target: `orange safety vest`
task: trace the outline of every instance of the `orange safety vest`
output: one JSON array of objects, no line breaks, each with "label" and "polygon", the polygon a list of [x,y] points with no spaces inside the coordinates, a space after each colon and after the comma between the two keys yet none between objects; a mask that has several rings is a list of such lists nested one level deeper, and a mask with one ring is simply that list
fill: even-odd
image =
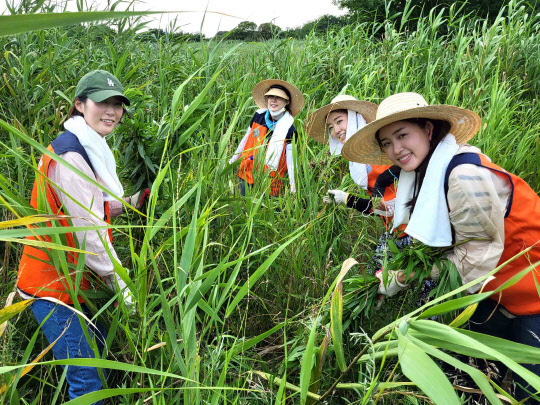
[{"label": "orange safety vest", "polygon": [[[64,275],[52,263],[50,256],[51,249],[37,248],[29,245],[25,245],[19,266],[17,287],[26,294],[37,297],[54,297],[67,304],[74,304],[68,292],[70,287]],[[64,215],[61,204],[53,188],[47,178],[48,171],[53,158],[43,154],[38,168],[40,173],[36,177],[34,183],[30,201],[33,208],[38,209],[42,206],[44,201],[43,197],[46,197],[47,206],[45,214]],[[70,269],[71,284],[75,282],[75,271],[73,267],[77,264],[78,255],[74,252],[67,252],[67,259]],[[67,246],[75,248],[74,235],[69,232],[64,234]],[[53,222],[65,227],[70,226],[66,218],[47,222],[47,226],[51,227]],[[79,288],[83,290],[89,290],[90,281],[83,275]],[[51,238],[47,236],[28,236],[27,239],[51,242]],[[109,204],[105,201],[105,221],[110,224]],[[53,146],[49,145],[47,149],[55,153]],[[109,228],[109,237],[112,243],[112,232]],[[28,224],[29,230],[38,228]],[[79,296],[78,301],[82,303],[83,299]]]},{"label": "orange safety vest", "polygon": [[[371,197],[377,179],[382,173],[392,166],[380,165],[371,165],[371,170],[368,174],[368,189],[367,191]],[[396,198],[396,191],[395,184],[390,185],[392,186],[386,187],[385,192],[383,198],[384,201],[389,201]],[[393,217],[385,217],[381,215],[381,218],[387,231],[391,230],[391,225]],[[397,235],[399,237],[406,235],[404,231],[407,225],[403,224],[396,229]]]},{"label": "orange safety vest", "polygon": [[[377,178],[384,172],[392,166],[378,165],[371,165],[371,170],[368,174],[368,193],[372,196],[373,189],[374,189]],[[386,188],[385,193],[383,197],[384,201],[388,201],[396,198],[396,189],[393,183],[392,185]]]},{"label": "orange safety vest", "polygon": [[[254,161],[258,152],[263,146],[264,141],[268,132],[268,128],[266,126],[253,121],[244,150],[241,154],[242,160],[239,167],[238,176],[250,184],[254,183],[253,175],[254,165]],[[269,172],[272,179],[270,186],[270,196],[278,196],[282,185],[282,179],[287,169],[286,156],[286,152],[284,147],[279,161],[278,170]],[[265,165],[264,171],[266,172],[270,169]]]},{"label": "orange safety vest", "polygon": [[[489,169],[494,173],[509,180],[512,189],[508,202],[504,223],[505,238],[504,249],[498,264],[502,264],[527,248],[532,247],[530,251],[509,263],[495,274],[495,279],[486,285],[485,291],[492,291],[509,279],[532,264],[540,261],[540,198],[523,179],[506,171],[488,160],[485,156],[474,153],[465,153],[454,156],[446,172],[445,185],[445,191],[448,191],[448,178],[452,169],[460,164],[472,164]],[[536,266],[517,283],[490,298],[501,303],[510,312],[517,315],[531,315],[540,313],[540,298],[537,286],[540,282],[540,266]]]}]

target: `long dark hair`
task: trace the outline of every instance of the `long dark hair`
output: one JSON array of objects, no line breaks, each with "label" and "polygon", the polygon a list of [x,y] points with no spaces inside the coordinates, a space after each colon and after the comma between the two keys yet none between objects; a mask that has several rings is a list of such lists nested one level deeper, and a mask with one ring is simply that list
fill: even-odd
[{"label": "long dark hair", "polygon": [[[440,142],[449,132],[451,125],[447,121],[423,118],[413,118],[411,119],[404,119],[403,121],[414,124],[423,129],[424,129],[429,121],[433,126],[432,135],[431,137],[429,151],[426,157],[422,162],[415,170],[417,175],[414,187],[413,198],[406,204],[411,210],[411,215],[414,210],[420,189],[421,189],[426,173],[428,165],[434,151]],[[380,148],[382,149],[379,133],[378,131],[375,136]]]},{"label": "long dark hair", "polygon": [[[285,108],[288,112],[292,114],[290,107],[291,103],[291,95],[289,91],[286,87],[283,86],[278,84],[273,84],[275,85],[270,86],[268,90],[272,89],[273,88],[279,89],[285,92],[288,98]],[[265,96],[266,99],[269,96]]]}]

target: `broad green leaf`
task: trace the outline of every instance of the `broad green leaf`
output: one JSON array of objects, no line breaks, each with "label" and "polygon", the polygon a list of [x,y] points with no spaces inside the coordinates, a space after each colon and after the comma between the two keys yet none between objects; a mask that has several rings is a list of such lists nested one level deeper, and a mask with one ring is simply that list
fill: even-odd
[{"label": "broad green leaf", "polygon": [[337,287],[336,288],[331,303],[330,316],[331,314],[331,328],[332,340],[335,353],[339,368],[343,372],[347,367],[345,360],[343,342],[343,327],[342,323],[343,311],[343,299],[341,290]]},{"label": "broad green leaf", "polygon": [[[312,370],[311,379],[311,383],[309,387],[309,392],[317,394],[319,390],[324,363],[326,357],[326,353],[328,345],[330,338],[328,332],[317,350],[316,357],[316,361]],[[317,402],[308,397],[306,401],[306,405],[311,405]]]},{"label": "broad green leaf", "polygon": [[59,216],[50,214],[52,215],[36,215],[23,217],[12,220],[4,221],[0,222],[0,229],[11,228],[19,226],[25,226],[38,223],[46,222],[52,220],[62,218],[66,218],[63,216]]},{"label": "broad green leaf", "polygon": [[502,403],[497,396],[485,375],[477,369],[456,359],[448,354],[431,346],[408,334],[407,338],[421,349],[425,351],[427,354],[437,358],[447,363],[456,368],[464,371],[469,374],[483,393],[492,404],[502,404]]},{"label": "broad green leaf", "polygon": [[320,317],[317,317],[314,321],[310,333],[306,347],[303,354],[301,362],[300,379],[300,404],[303,405],[307,402],[306,401],[311,383],[311,379],[315,347],[315,341],[320,320]]},{"label": "broad green leaf", "polygon": [[[459,345],[472,347],[476,350],[480,351],[493,358],[504,363],[510,369],[526,380],[535,389],[540,391],[540,377],[530,371],[519,364],[514,359],[509,357],[505,352],[498,351],[479,340],[473,338],[459,329],[455,329],[449,326],[432,321],[422,320],[418,320],[411,323],[409,327],[427,335],[432,336],[440,340],[447,340]],[[491,338],[489,341],[493,341]]]},{"label": "broad green leaf", "polygon": [[459,327],[466,323],[471,317],[474,313],[478,305],[477,303],[476,303],[469,306],[462,311],[449,325],[453,327]]},{"label": "broad green leaf", "polygon": [[457,310],[462,308],[471,306],[487,298],[494,293],[490,291],[491,292],[479,293],[473,294],[458,298],[433,306],[420,314],[417,319],[428,319],[434,316],[447,313],[453,311]]},{"label": "broad green leaf", "polygon": [[274,404],[277,405],[285,405],[285,400],[286,396],[284,395],[287,381],[287,370],[285,370],[285,372],[283,376],[279,385],[278,391],[275,398]]},{"label": "broad green leaf", "polygon": [[493,336],[472,331],[465,329],[459,329],[460,333],[468,336],[504,354],[519,363],[523,363],[540,364],[540,350],[536,347],[531,346],[511,341]]},{"label": "broad green leaf", "polygon": [[460,402],[448,379],[434,361],[421,349],[398,331],[396,331],[399,347],[398,352],[401,369],[406,377],[416,384],[418,387],[438,405],[443,405],[450,404],[459,405]]},{"label": "broad green leaf", "polygon": [[[71,359],[47,361],[35,364],[37,366],[60,365],[64,365],[68,366],[71,365],[104,368],[130,372],[140,373],[165,377],[183,380],[187,380],[186,378],[180,375],[163,371],[121,362],[97,358],[74,358]],[[0,374],[2,374],[25,367],[32,364],[19,364],[12,366],[0,366]]]},{"label": "broad green leaf", "polygon": [[34,299],[28,299],[8,306],[0,310],[0,325],[12,318],[13,316],[17,315],[23,311],[31,304],[36,300]]},{"label": "broad green leaf", "polygon": [[121,12],[107,11],[92,11],[88,12],[74,12],[54,13],[32,14],[4,15],[0,17],[0,37],[56,27],[79,24],[85,22],[141,16],[153,14],[157,14],[170,13],[170,11],[166,12],[160,11],[125,11]]}]

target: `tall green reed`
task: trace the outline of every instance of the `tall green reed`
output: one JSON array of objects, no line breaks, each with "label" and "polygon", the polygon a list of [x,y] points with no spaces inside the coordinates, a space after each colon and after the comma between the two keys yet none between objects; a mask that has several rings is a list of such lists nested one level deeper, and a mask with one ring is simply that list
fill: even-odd
[{"label": "tall green reed", "polygon": [[[363,269],[383,227],[374,219],[321,204],[321,196],[333,187],[358,192],[347,174],[347,162],[329,157],[326,148],[305,138],[301,121],[314,109],[327,103],[340,92],[376,102],[397,91],[419,91],[432,103],[450,103],[472,109],[483,117],[482,132],[473,141],[499,164],[526,179],[538,191],[538,102],[534,100],[540,73],[538,61],[538,17],[527,15],[527,9],[512,3],[492,25],[467,19],[453,7],[444,12],[436,10],[419,20],[416,32],[403,31],[401,16],[383,23],[349,26],[321,37],[311,34],[303,41],[282,39],[246,44],[212,40],[205,43],[176,42],[167,37],[154,41],[139,41],[138,31],[123,27],[115,36],[99,36],[93,25],[14,35],[0,40],[7,55],[0,66],[4,83],[0,89],[0,110],[3,119],[40,144],[47,145],[61,130],[79,75],[96,67],[113,71],[125,84],[133,103],[125,122],[109,140],[129,192],[151,185],[153,198],[145,216],[127,209],[126,217],[114,225],[115,246],[137,292],[138,314],[131,319],[122,307],[113,309],[111,296],[95,296],[101,316],[109,323],[108,354],[116,363],[95,359],[96,365],[111,367],[108,396],[125,396],[124,402],[176,403],[274,402],[289,395],[287,384],[297,384],[299,397],[306,401],[319,380],[319,396],[339,376],[333,357],[334,348],[316,317],[345,257],[358,257]],[[236,191],[235,168],[227,165],[255,109],[249,95],[255,83],[270,76],[291,81],[306,94],[306,106],[297,118],[297,196],[286,193],[276,199],[265,198],[262,184],[244,199]],[[0,160],[2,193],[11,208],[21,216],[29,215],[28,194],[41,150],[13,130],[0,131],[3,153]],[[350,400],[375,396],[388,366],[394,367],[400,342],[411,337],[395,332],[390,355],[380,364],[380,351],[366,352],[356,378],[350,377],[356,392],[340,385],[339,395]],[[45,346],[26,312],[9,324],[3,348],[27,347],[26,351],[2,349],[2,363],[19,369]],[[29,398],[36,392],[45,400],[64,397],[61,383],[50,394],[51,381],[62,381],[62,374],[47,362],[13,384],[3,398]],[[12,250],[8,262],[6,292],[13,288],[19,246],[9,241]],[[252,374],[256,370],[282,378],[274,391]],[[353,357],[359,345],[346,344],[345,359]],[[387,346],[366,339],[362,341],[379,349]],[[396,391],[409,385],[385,385]],[[14,215],[2,207],[5,219]]]}]

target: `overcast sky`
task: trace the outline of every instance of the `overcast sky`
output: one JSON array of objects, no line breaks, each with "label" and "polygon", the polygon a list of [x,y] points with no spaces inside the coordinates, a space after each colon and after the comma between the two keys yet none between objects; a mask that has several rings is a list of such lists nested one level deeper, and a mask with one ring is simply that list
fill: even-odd
[{"label": "overcast sky", "polygon": [[[137,10],[182,11],[198,11],[187,13],[178,14],[178,25],[183,32],[199,32],[205,8],[211,11],[220,12],[228,15],[220,15],[207,13],[202,29],[203,33],[208,37],[214,36],[217,31],[227,31],[234,28],[242,21],[251,21],[259,24],[272,21],[282,29],[299,27],[325,14],[342,15],[346,12],[332,4],[332,0],[190,0],[150,0],[138,2],[135,8]],[[152,18],[151,27],[167,29],[169,25],[169,19],[174,19],[174,15],[165,15]],[[93,4],[97,8],[96,4],[106,4],[106,0],[85,0],[89,4]],[[74,5],[76,0],[68,0]],[[123,9],[120,5],[117,10]]]}]

